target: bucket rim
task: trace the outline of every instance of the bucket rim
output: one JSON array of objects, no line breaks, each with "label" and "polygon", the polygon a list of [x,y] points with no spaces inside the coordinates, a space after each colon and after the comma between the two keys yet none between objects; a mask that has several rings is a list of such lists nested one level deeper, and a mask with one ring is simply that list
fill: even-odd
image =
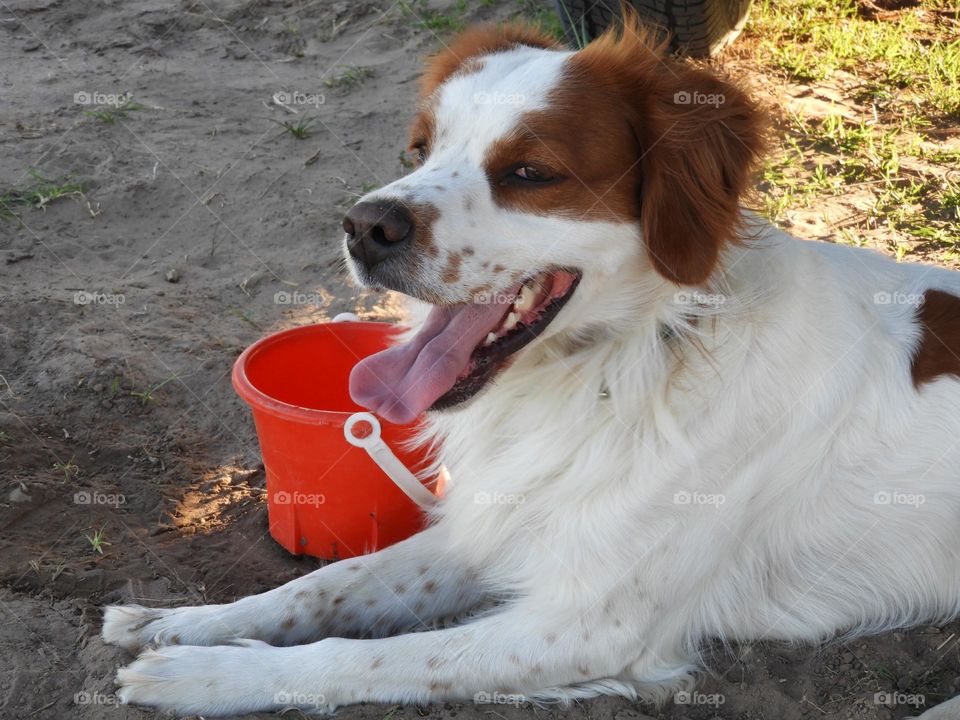
[{"label": "bucket rim", "polygon": [[[293,336],[331,332],[337,329],[349,327],[351,331],[385,334],[398,334],[407,329],[392,323],[372,321],[351,321],[347,322],[324,322],[290,328],[266,335],[247,347],[238,357],[233,366],[231,374],[232,385],[239,396],[254,412],[263,412],[284,419],[312,425],[342,424],[358,410],[321,410],[300,406],[282,401],[267,394],[254,385],[247,375],[247,365],[257,354]],[[349,350],[345,342],[344,347]]]}]

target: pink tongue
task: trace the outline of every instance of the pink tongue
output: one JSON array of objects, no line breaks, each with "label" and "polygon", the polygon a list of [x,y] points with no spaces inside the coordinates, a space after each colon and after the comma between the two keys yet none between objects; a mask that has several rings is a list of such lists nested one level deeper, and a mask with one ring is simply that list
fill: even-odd
[{"label": "pink tongue", "polygon": [[459,375],[467,369],[472,352],[500,322],[510,304],[502,292],[497,297],[504,299],[500,302],[439,307],[431,311],[423,327],[412,340],[367,357],[355,366],[350,374],[349,389],[352,400],[390,422],[404,424],[411,422],[453,387]]}]

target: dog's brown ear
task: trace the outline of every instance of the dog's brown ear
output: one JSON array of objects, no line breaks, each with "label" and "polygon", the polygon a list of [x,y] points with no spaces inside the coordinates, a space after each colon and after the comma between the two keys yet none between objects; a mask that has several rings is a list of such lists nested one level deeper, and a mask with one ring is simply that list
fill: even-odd
[{"label": "dog's brown ear", "polygon": [[668,57],[664,46],[632,15],[627,16],[622,26],[607,33],[579,53],[592,63],[594,76],[605,65],[608,73],[614,73],[640,153],[639,211],[643,238],[655,269],[668,280],[680,284],[696,284],[705,281],[716,266],[723,244],[736,239],[741,197],[749,187],[755,163],[763,149],[766,117],[743,91],[708,71]]},{"label": "dog's brown ear", "polygon": [[471,61],[488,54],[507,50],[518,45],[524,45],[540,48],[561,48],[558,42],[536,27],[517,22],[501,25],[480,25],[460,33],[442,50],[428,59],[427,65],[420,81],[420,93],[422,98],[432,94],[436,88],[455,73],[469,69]]},{"label": "dog's brown ear", "polygon": [[741,90],[703,70],[684,67],[681,71],[662,75],[655,93],[645,98],[644,111],[637,120],[639,142],[642,155],[641,168],[640,208],[643,236],[655,268],[667,279],[679,284],[696,284],[706,280],[716,265],[724,243],[735,240],[741,215],[740,199],[750,185],[754,166],[763,146],[763,122],[761,114]]}]

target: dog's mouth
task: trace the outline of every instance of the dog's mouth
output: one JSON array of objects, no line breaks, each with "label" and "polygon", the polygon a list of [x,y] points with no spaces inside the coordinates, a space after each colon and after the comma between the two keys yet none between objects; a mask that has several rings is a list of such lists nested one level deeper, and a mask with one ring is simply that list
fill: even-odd
[{"label": "dog's mouth", "polygon": [[531,277],[506,291],[485,296],[472,303],[434,307],[420,331],[409,341],[364,359],[353,370],[350,377],[350,394],[354,401],[393,423],[409,423],[424,411],[449,408],[462,404],[486,387],[509,363],[513,355],[541,335],[572,296],[581,278],[579,270],[551,269]]}]

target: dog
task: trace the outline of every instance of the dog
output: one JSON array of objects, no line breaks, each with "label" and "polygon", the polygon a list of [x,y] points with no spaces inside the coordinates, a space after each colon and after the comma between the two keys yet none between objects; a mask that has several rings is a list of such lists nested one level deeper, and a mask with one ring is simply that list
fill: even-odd
[{"label": "dog", "polygon": [[[353,399],[388,421],[402,423],[429,414],[422,441],[435,443],[452,479],[424,532],[374,554],[334,563],[268,592],[223,605],[154,609],[131,605],[106,608],[102,638],[140,655],[117,674],[121,701],[204,716],[290,707],[322,712],[357,702],[419,703],[507,696],[548,703],[612,693],[659,703],[697,681],[705,643],[777,639],[811,643],[941,621],[960,615],[960,274],[931,266],[898,263],[870,251],[791,238],[743,208],[766,132],[764,113],[745,92],[712,72],[669,58],[633,18],[576,52],[525,26],[479,27],[466,32],[428,62],[410,144],[419,166],[408,175],[363,197],[344,218],[346,259],[359,283],[404,293],[423,310],[420,325],[403,342],[358,364],[349,380]],[[929,712],[960,718],[957,699]]]}]

